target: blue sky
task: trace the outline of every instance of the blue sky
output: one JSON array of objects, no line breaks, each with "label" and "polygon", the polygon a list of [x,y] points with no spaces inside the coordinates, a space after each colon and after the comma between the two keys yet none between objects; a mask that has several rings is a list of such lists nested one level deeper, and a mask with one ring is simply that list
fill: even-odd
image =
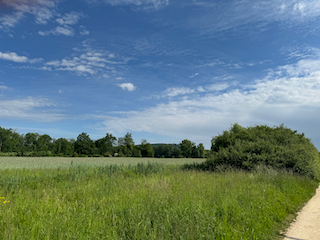
[{"label": "blue sky", "polygon": [[143,138],[152,143],[177,143],[186,138],[197,143],[201,142],[209,149],[212,137],[227,129],[236,122],[244,126],[263,125],[275,126],[280,124],[305,133],[320,150],[320,130],[319,126],[320,112],[320,0],[302,0],[221,0],[217,1],[191,0],[0,0],[0,127],[16,129],[19,133],[36,132],[56,138],[75,138],[82,132],[88,133],[92,139],[102,138],[108,132],[118,137],[124,136],[126,132],[131,132],[137,145]]}]

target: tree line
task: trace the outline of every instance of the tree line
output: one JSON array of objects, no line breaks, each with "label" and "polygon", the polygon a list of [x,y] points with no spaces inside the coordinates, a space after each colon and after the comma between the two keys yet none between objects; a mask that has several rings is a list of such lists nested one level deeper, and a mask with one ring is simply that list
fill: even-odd
[{"label": "tree line", "polygon": [[18,156],[49,156],[84,157],[88,156],[93,157],[142,157],[175,158],[185,157],[186,158],[204,158],[206,151],[202,143],[197,145],[193,142],[187,139],[183,140],[180,144],[150,144],[144,138],[141,142],[138,146],[134,142],[131,133],[127,133],[124,137],[117,138],[110,133],[106,133],[106,136],[97,140],[92,140],[87,133],[84,132],[78,135],[77,139],[70,139],[62,138],[56,139],[52,138],[47,134],[42,135],[35,133],[20,134],[12,129],[0,128],[0,153],[11,153]]}]

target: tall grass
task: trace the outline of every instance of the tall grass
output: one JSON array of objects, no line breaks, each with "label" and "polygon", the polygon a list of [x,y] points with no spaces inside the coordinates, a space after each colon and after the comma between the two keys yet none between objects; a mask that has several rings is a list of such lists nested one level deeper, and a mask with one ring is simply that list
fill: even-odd
[{"label": "tall grass", "polygon": [[74,167],[58,169],[40,169],[0,170],[0,196],[11,202],[0,206],[0,239],[275,239],[280,231],[286,227],[288,216],[292,217],[315,192],[318,182],[288,173],[280,174],[276,171],[248,173],[229,170],[225,173],[209,173],[197,171],[183,171],[180,166],[168,165],[158,164],[142,164],[127,166],[112,165],[103,167]]}]

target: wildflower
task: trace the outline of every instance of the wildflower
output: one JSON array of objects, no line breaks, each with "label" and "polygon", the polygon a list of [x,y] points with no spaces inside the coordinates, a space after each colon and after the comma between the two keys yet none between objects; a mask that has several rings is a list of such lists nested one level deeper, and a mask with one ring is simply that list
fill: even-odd
[{"label": "wildflower", "polygon": [[[5,204],[5,203],[9,203],[10,201],[4,200],[4,201],[2,200],[2,201],[0,201],[0,204],[2,204],[2,203]],[[0,199],[4,199],[4,197],[0,197]],[[3,202],[2,201],[3,201]]]}]

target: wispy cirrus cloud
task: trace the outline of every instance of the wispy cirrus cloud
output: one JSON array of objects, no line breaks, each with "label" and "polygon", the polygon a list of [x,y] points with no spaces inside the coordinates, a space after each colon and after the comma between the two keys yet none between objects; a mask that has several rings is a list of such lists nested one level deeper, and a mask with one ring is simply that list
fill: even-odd
[{"label": "wispy cirrus cloud", "polygon": [[89,74],[92,75],[99,74],[102,76],[109,76],[105,78],[110,78],[110,76],[114,76],[116,73],[115,67],[123,65],[127,63],[129,59],[118,57],[113,53],[102,51],[95,50],[87,46],[83,50],[77,49],[78,52],[81,52],[75,57],[66,57],[61,60],[54,60],[46,62],[45,65],[52,68],[52,70],[65,71],[70,71],[75,72],[80,75],[85,75]]},{"label": "wispy cirrus cloud", "polygon": [[87,30],[84,26],[80,26],[80,34],[83,35],[89,35],[90,33],[91,32]]},{"label": "wispy cirrus cloud", "polygon": [[208,84],[204,86],[199,86],[194,88],[182,87],[170,87],[165,90],[161,95],[156,96],[156,98],[174,98],[176,97],[189,95],[202,93],[211,92],[215,91],[216,92],[222,91],[230,87],[230,84],[228,83],[217,83],[213,84]]},{"label": "wispy cirrus cloud", "polygon": [[252,67],[258,65],[266,64],[270,62],[269,60],[260,61],[256,62],[255,61],[247,62],[243,62],[241,61],[237,62],[231,61],[227,61],[220,59],[213,59],[215,60],[205,62],[205,63],[195,66],[198,67],[217,67],[217,66],[229,69],[241,69],[247,67]]},{"label": "wispy cirrus cloud", "polygon": [[[57,27],[51,30],[45,31],[38,31],[39,35],[43,36],[54,35],[58,35],[73,36],[74,34],[74,29],[70,26],[77,24],[80,19],[85,16],[85,15],[79,12],[72,11],[71,13],[67,13],[57,18],[56,21],[61,26],[57,26]],[[86,35],[87,32],[83,32],[83,29],[81,32],[82,35]]]},{"label": "wispy cirrus cloud", "polygon": [[162,95],[162,97],[175,97],[180,95],[184,95],[194,93],[196,90],[185,87],[169,87],[171,88],[167,88]]},{"label": "wispy cirrus cloud", "polygon": [[43,36],[54,35],[59,35],[72,36],[74,35],[74,31],[71,27],[65,26],[66,27],[57,26],[57,27],[51,30],[47,31],[38,31],[39,35]]},{"label": "wispy cirrus cloud", "polygon": [[112,6],[122,6],[129,5],[133,6],[146,10],[153,9],[157,10],[169,5],[169,0],[86,0],[89,4],[93,4],[95,5],[104,3]]},{"label": "wispy cirrus cloud", "polygon": [[270,23],[277,23],[287,28],[299,24],[310,24],[316,27],[314,20],[320,17],[320,2],[316,0],[303,1],[299,0],[276,0],[260,1],[250,0],[246,1],[238,0],[233,1],[225,1],[222,3],[215,3],[211,1],[198,1],[186,2],[184,6],[192,8],[199,8],[199,10],[203,11],[201,16],[197,15],[190,15],[189,19],[185,22],[184,26],[190,29],[195,29],[204,35],[213,35],[220,36],[219,33],[233,32],[233,34],[241,35],[245,32],[247,33],[253,29],[263,31],[267,29]]},{"label": "wispy cirrus cloud", "polygon": [[19,119],[38,122],[53,122],[58,121],[64,119],[64,115],[60,113],[57,113],[56,108],[56,104],[45,98],[41,98],[30,97],[22,99],[4,100],[0,100],[0,119]]},{"label": "wispy cirrus cloud", "polygon": [[24,18],[26,14],[30,14],[34,16],[36,24],[47,24],[53,17],[55,13],[55,7],[59,0],[0,0],[0,8],[6,8],[14,10],[11,14],[7,14],[0,17],[0,26],[6,28],[10,28],[14,27]]},{"label": "wispy cirrus cloud", "polygon": [[64,26],[68,25],[72,25],[77,24],[79,20],[85,15],[79,12],[73,11],[72,12],[64,14],[64,15],[56,19],[56,22],[60,24],[60,25],[64,25]]}]

